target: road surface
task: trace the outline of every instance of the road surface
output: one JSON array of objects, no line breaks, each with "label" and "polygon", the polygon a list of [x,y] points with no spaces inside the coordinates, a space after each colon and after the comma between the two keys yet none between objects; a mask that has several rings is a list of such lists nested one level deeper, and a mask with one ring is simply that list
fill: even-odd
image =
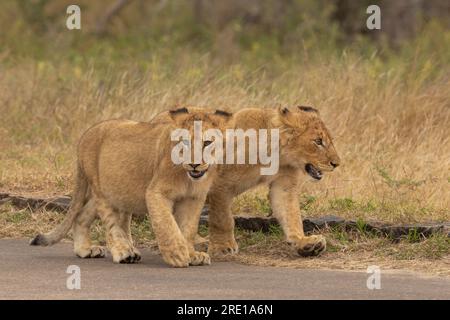
[{"label": "road surface", "polygon": [[[33,247],[28,245],[28,239],[20,240],[0,240],[0,299],[450,299],[450,280],[437,277],[423,277],[413,274],[381,273],[381,289],[369,290],[366,283],[369,275],[362,272],[330,271],[248,266],[229,262],[213,262],[212,266],[193,267],[178,269],[166,266],[159,256],[142,248],[143,258],[140,264],[124,265],[113,264],[110,257],[103,259],[79,259],[73,255],[71,243],[63,243],[50,247]],[[80,269],[80,289],[69,290],[66,283],[71,274],[66,273],[69,265],[77,265]]]}]

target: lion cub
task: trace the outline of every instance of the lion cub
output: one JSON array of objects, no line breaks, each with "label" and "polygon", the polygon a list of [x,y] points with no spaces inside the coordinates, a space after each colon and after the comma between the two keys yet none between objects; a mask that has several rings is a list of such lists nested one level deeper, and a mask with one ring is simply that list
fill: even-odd
[{"label": "lion cub", "polygon": [[[74,251],[79,257],[105,257],[105,248],[91,245],[89,237],[89,227],[98,214],[105,227],[107,244],[115,263],[132,263],[140,260],[140,254],[133,244],[130,232],[131,215],[149,215],[160,251],[165,262],[176,267],[210,264],[210,258],[207,253],[194,251],[194,240],[197,233],[200,213],[216,172],[215,166],[204,162],[175,164],[171,157],[173,148],[180,141],[171,141],[171,135],[175,129],[188,129],[192,141],[182,141],[187,144],[194,144],[194,121],[201,121],[204,129],[223,129],[232,114],[223,111],[198,108],[179,108],[156,116],[150,123],[125,120],[112,120],[99,123],[88,130],[82,137],[78,146],[78,162],[75,188],[71,207],[63,223],[47,234],[39,234],[31,241],[31,245],[51,245],[62,239],[73,225]],[[203,148],[207,147],[212,141],[203,141]]]},{"label": "lion cub", "polygon": [[264,108],[251,108],[241,109],[233,115],[233,121],[229,123],[236,129],[248,130],[271,129],[279,129],[279,169],[276,174],[262,176],[260,169],[263,165],[259,163],[251,165],[226,165],[218,167],[218,174],[208,194],[209,208],[209,239],[208,252],[212,255],[219,254],[238,253],[238,245],[234,236],[234,221],[231,208],[233,198],[246,191],[258,185],[266,185],[269,189],[269,198],[273,215],[279,222],[285,234],[286,240],[300,256],[317,256],[326,249],[326,239],[320,235],[305,236],[303,228],[298,198],[298,194],[304,173],[315,180],[320,180],[325,172],[330,172],[340,165],[340,158],[334,146],[332,137],[316,109],[306,106],[295,107]]}]

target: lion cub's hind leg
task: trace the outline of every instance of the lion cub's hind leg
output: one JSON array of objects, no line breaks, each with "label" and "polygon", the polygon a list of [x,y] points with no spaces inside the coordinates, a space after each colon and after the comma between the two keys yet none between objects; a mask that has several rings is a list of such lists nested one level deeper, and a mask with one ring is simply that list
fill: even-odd
[{"label": "lion cub's hind leg", "polygon": [[85,205],[81,213],[74,222],[73,227],[74,251],[77,256],[81,258],[102,258],[106,256],[106,248],[102,246],[92,245],[90,237],[90,227],[94,221],[96,217],[96,211],[94,199],[90,199]]},{"label": "lion cub's hind leg", "polygon": [[234,219],[231,210],[232,198],[223,194],[221,191],[216,191],[209,194],[209,237],[208,253],[212,256],[219,256],[233,255],[238,253],[238,245],[235,239],[234,232]]},{"label": "lion cub's hind leg", "polygon": [[134,242],[132,238],[131,232],[131,228],[132,214],[125,212],[120,212],[119,217],[119,224],[125,233],[134,253],[136,256],[136,261],[140,261],[141,257],[141,254],[139,250],[134,246]]},{"label": "lion cub's hind leg", "polygon": [[118,263],[134,263],[139,261],[141,257],[135,253],[126,233],[120,225],[120,213],[113,209],[105,200],[98,198],[95,199],[98,213],[105,227],[106,238],[107,244],[113,258],[113,262]]},{"label": "lion cub's hind leg", "polygon": [[180,229],[188,244],[188,247],[190,259],[190,265],[194,266],[205,265],[210,265],[211,261],[210,257],[207,253],[195,250],[195,244],[197,236],[199,220],[204,201],[203,199],[187,198],[178,202],[175,207],[174,214],[175,218]]}]

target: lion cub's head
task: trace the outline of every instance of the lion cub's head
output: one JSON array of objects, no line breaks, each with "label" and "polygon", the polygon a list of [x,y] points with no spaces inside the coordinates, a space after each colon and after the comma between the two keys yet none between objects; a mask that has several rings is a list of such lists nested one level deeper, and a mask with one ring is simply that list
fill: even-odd
[{"label": "lion cub's head", "polygon": [[281,151],[280,156],[282,161],[290,165],[297,167],[301,167],[313,178],[317,180],[321,180],[323,171],[333,171],[340,163],[340,159],[334,147],[331,136],[325,125],[321,119],[317,110],[311,107],[300,106],[293,108],[281,107],[278,111],[281,124],[280,133]]},{"label": "lion cub's head", "polygon": [[[210,129],[216,130],[222,134],[228,122],[231,118],[232,114],[225,111],[195,107],[181,108],[170,110],[169,114],[176,127],[185,130],[186,135],[182,138],[181,143],[185,145],[181,147],[185,150],[177,149],[189,155],[188,160],[183,161],[182,165],[190,179],[196,181],[204,179],[209,173],[214,170],[214,163],[216,162],[213,156],[216,153],[211,153],[209,149],[214,147],[212,138],[208,138],[206,132]],[[205,160],[205,154],[211,155]]]}]

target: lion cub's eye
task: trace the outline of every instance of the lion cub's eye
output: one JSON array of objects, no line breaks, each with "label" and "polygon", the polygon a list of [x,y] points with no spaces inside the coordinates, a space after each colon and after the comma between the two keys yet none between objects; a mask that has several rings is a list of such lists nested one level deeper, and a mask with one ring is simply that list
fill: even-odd
[{"label": "lion cub's eye", "polygon": [[323,142],[321,138],[318,138],[314,140],[314,143],[319,146],[323,146]]},{"label": "lion cub's eye", "polygon": [[203,147],[205,147],[209,146],[212,142],[213,141],[204,141],[203,143]]},{"label": "lion cub's eye", "polygon": [[182,140],[182,143],[186,146],[190,146],[190,141],[188,140]]}]

